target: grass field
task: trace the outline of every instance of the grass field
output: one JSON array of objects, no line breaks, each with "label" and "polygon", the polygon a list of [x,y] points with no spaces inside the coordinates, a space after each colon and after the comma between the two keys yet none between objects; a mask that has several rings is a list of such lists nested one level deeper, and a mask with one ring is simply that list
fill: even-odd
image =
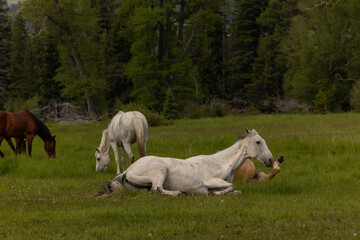
[{"label": "grass field", "polygon": [[[46,123],[53,134],[57,136],[57,158],[48,160],[41,140],[37,136],[33,145],[33,159],[26,156],[14,156],[5,142],[0,146],[6,157],[0,160],[0,239],[357,239],[360,235],[360,190],[360,114],[329,114],[327,115],[269,115],[245,116],[192,120],[177,120],[172,126],[150,127],[146,155],[171,156],[181,158],[202,154],[211,154],[232,145],[237,136],[244,134],[244,128],[256,129],[266,141],[275,158],[282,154],[286,161],[281,165],[282,171],[270,182],[259,184],[235,183],[236,189],[243,192],[239,195],[213,196],[193,195],[174,197],[156,195],[143,192],[131,192],[126,190],[119,195],[98,199],[89,199],[88,196],[97,192],[102,184],[115,176],[116,168],[113,158],[106,173],[95,173],[95,163],[94,152],[100,142],[101,132],[106,127],[108,122],[85,124],[64,124]],[[271,171],[258,162],[255,162],[259,169],[266,172]],[[136,145],[133,149],[137,158]]]}]

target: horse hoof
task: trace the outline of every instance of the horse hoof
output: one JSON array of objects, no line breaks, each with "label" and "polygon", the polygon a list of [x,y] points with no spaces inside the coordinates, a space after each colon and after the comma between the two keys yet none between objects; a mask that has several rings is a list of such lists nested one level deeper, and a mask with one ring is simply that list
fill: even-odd
[{"label": "horse hoof", "polygon": [[284,157],[282,156],[280,156],[277,161],[280,163],[284,162]]}]

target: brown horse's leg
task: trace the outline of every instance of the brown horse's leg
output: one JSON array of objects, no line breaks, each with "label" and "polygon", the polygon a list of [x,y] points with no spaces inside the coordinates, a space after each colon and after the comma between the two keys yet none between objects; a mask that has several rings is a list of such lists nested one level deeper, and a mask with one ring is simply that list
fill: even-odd
[{"label": "brown horse's leg", "polygon": [[[3,158],[6,156],[0,151],[0,157]],[[2,142],[4,137],[0,136],[0,146]]]},{"label": "brown horse's leg", "polygon": [[33,142],[34,135],[29,135],[28,137],[27,135],[28,143],[28,150],[29,156],[31,159],[32,144],[32,140]]},{"label": "brown horse's leg", "polygon": [[20,138],[16,138],[16,153],[19,154],[26,153],[26,141],[24,139]]},{"label": "brown horse's leg", "polygon": [[16,155],[16,151],[12,141],[10,137],[6,137],[5,139],[8,143],[11,148]]}]

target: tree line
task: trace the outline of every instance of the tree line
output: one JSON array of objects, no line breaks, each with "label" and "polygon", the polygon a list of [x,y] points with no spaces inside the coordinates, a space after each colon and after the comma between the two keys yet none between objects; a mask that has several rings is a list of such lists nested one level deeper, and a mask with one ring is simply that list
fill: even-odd
[{"label": "tree line", "polygon": [[359,54],[360,4],[358,0],[120,0],[26,0],[9,9],[5,0],[0,0],[0,108],[15,111],[30,105],[45,106],[50,100],[67,101],[85,108],[90,116],[109,111],[119,103],[138,103],[153,111],[160,113],[166,112],[170,118],[180,117],[188,107],[208,104],[214,100],[264,112],[277,112],[275,101],[294,99],[311,107],[316,111],[341,111],[360,110],[360,83],[359,79],[360,63]]}]

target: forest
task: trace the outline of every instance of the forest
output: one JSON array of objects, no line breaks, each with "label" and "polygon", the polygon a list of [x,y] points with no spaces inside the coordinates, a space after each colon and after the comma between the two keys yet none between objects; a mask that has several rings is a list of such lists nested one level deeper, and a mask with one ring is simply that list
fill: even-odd
[{"label": "forest", "polygon": [[67,102],[80,107],[91,117],[111,112],[126,104],[136,104],[171,119],[187,116],[203,106],[218,106],[213,115],[222,115],[225,108],[234,109],[239,112],[250,111],[269,113],[292,111],[325,113],[329,112],[360,111],[360,1],[356,0],[76,0],[25,0],[9,6],[6,0],[0,0],[0,110],[15,111],[45,107],[50,101]]}]

